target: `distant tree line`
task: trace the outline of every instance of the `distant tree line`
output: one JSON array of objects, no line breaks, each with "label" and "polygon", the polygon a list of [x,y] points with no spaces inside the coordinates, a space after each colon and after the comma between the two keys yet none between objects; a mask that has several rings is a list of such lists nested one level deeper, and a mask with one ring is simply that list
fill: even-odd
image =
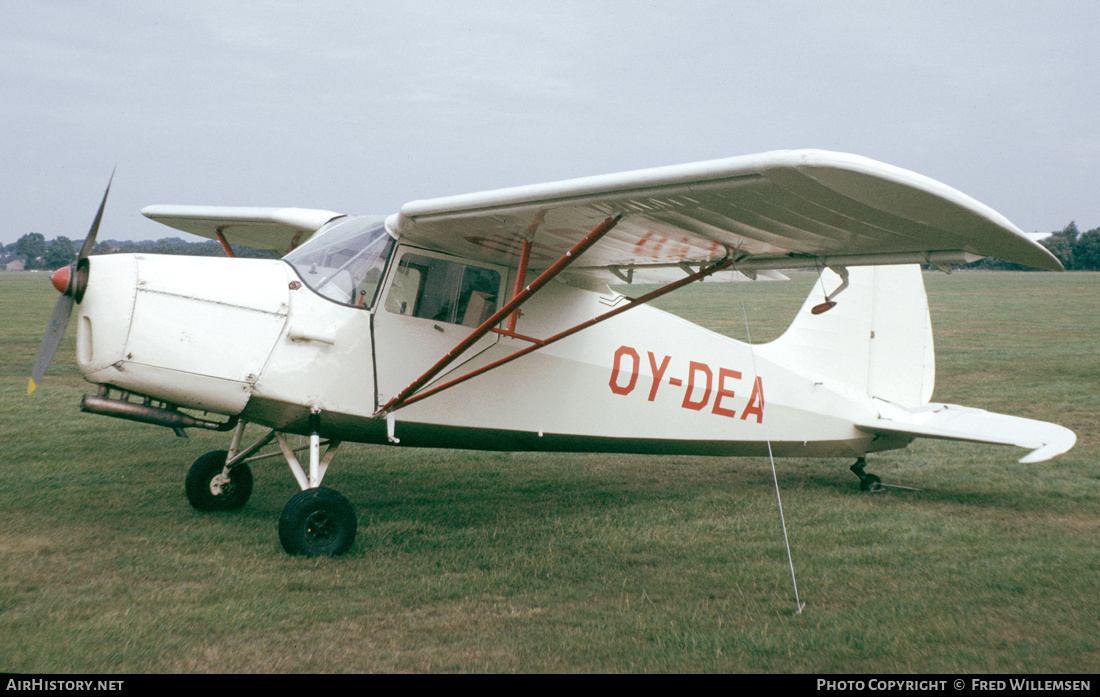
[{"label": "distant tree line", "polygon": [[[83,240],[73,241],[63,235],[48,242],[41,233],[28,233],[15,242],[7,245],[0,246],[0,264],[19,258],[23,259],[27,270],[39,269],[52,270],[75,262]],[[177,237],[152,241],[137,242],[129,241],[105,240],[98,241],[92,250],[91,254],[139,253],[205,256],[226,256],[219,242],[212,240],[190,242]],[[233,250],[237,257],[266,258],[278,258],[269,251],[234,245]]]},{"label": "distant tree line", "polygon": [[[1100,228],[1096,228],[1084,233],[1080,233],[1075,222],[1071,222],[1061,230],[1038,242],[1044,246],[1060,261],[1066,270],[1100,270]],[[986,258],[960,268],[969,269],[1014,270],[1035,270],[1031,268],[992,258]]]},{"label": "distant tree line", "polygon": [[[84,240],[73,241],[63,235],[48,242],[41,233],[28,233],[14,243],[0,247],[0,266],[18,258],[25,259],[25,269],[55,269],[74,262]],[[1100,270],[1100,227],[1081,234],[1075,222],[1070,222],[1067,226],[1039,242],[1058,258],[1067,270]],[[177,237],[141,242],[106,240],[97,242],[91,254],[134,253],[171,254],[201,256],[225,256],[224,250],[217,241],[209,240],[190,242]],[[1028,267],[993,258],[986,258],[959,268],[985,270],[1034,270]],[[272,252],[241,246],[234,246],[233,250],[237,257],[265,258],[277,258]]]}]

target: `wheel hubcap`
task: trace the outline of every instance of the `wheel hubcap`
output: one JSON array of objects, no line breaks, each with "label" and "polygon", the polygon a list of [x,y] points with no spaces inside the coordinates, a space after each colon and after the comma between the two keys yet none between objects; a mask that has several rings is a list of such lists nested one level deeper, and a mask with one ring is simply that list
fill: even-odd
[{"label": "wheel hubcap", "polygon": [[232,492],[232,482],[229,476],[224,473],[213,476],[210,482],[210,488],[211,494],[217,497],[228,495]]},{"label": "wheel hubcap", "polygon": [[335,532],[335,525],[331,517],[324,511],[316,511],[308,516],[306,523],[306,533],[311,539],[319,541],[328,540]]}]

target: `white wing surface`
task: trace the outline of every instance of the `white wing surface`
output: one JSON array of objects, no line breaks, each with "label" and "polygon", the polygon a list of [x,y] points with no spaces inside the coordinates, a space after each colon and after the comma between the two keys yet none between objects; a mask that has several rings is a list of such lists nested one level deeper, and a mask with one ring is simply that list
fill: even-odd
[{"label": "white wing surface", "polygon": [[516,265],[524,237],[533,241],[532,266],[548,265],[607,217],[623,213],[622,221],[574,265],[570,273],[610,269],[621,277],[626,269],[706,263],[733,257],[742,260],[736,268],[755,269],[894,263],[946,263],[990,256],[1043,269],[1062,270],[1058,260],[994,210],[944,184],[915,173],[855,155],[809,150],[783,151],[411,202],[386,221],[390,231],[405,242],[501,265]]},{"label": "white wing surface", "polygon": [[281,256],[310,237],[316,231],[341,214],[330,211],[314,209],[165,205],[154,205],[143,208],[142,215],[173,228],[212,239],[217,239],[217,232],[221,232],[230,244],[237,244],[273,251]]}]

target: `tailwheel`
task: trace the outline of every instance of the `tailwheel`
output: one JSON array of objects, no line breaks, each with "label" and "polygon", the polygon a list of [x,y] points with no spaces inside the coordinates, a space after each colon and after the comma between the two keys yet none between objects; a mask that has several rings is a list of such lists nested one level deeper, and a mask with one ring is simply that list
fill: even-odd
[{"label": "tailwheel", "polygon": [[226,469],[227,451],[219,450],[210,452],[198,458],[192,465],[186,477],[185,488],[188,501],[195,509],[205,511],[223,511],[239,509],[244,506],[250,496],[253,486],[253,476],[247,465],[239,464],[230,469]]},{"label": "tailwheel", "polygon": [[881,478],[873,474],[868,474],[860,483],[860,488],[862,491],[875,492],[883,490],[884,486],[881,482]]},{"label": "tailwheel", "polygon": [[280,540],[286,552],[292,555],[312,557],[341,555],[351,547],[357,530],[357,519],[353,508],[346,498],[334,490],[326,487],[318,487],[304,490],[292,497],[282,512],[279,522],[279,532]]},{"label": "tailwheel", "polygon": [[876,475],[864,472],[866,464],[866,459],[860,456],[850,469],[860,480],[860,490],[868,492],[876,492],[884,490],[884,486],[881,482],[881,478]]}]

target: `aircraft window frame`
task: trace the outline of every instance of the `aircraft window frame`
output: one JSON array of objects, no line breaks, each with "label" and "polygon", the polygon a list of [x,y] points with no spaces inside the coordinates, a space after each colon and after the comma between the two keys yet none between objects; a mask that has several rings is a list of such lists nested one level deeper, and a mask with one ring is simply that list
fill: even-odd
[{"label": "aircraft window frame", "polygon": [[396,242],[385,228],[383,217],[364,216],[339,219],[328,225],[299,247],[283,257],[307,286],[320,296],[342,305],[370,310],[377,301]]},{"label": "aircraft window frame", "polygon": [[411,318],[476,328],[495,312],[503,296],[503,284],[506,274],[500,269],[487,265],[476,264],[464,259],[431,253],[415,248],[404,248],[396,264],[382,306],[389,313]]}]

